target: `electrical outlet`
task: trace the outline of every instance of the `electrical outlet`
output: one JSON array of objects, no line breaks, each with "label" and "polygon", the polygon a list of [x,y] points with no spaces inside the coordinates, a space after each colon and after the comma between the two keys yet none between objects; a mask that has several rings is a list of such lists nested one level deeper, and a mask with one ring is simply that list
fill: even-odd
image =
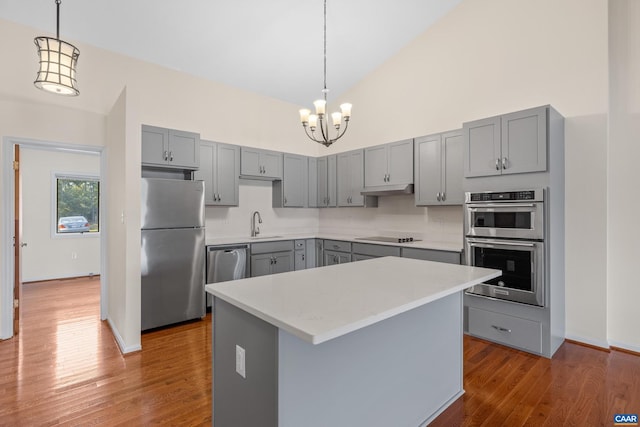
[{"label": "electrical outlet", "polygon": [[245,349],[237,345],[236,346],[236,372],[241,376],[246,379],[245,360]]}]

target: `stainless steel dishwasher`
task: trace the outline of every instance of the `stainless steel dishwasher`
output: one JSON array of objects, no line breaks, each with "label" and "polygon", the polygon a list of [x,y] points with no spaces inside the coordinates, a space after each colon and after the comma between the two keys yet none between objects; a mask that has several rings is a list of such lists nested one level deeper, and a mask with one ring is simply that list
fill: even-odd
[{"label": "stainless steel dishwasher", "polygon": [[[207,246],[206,267],[206,283],[208,284],[240,279],[247,277],[248,273],[248,264],[247,260],[248,244],[242,244],[238,245],[229,245]],[[210,294],[206,294],[207,300],[207,308],[211,308],[212,298]]]}]

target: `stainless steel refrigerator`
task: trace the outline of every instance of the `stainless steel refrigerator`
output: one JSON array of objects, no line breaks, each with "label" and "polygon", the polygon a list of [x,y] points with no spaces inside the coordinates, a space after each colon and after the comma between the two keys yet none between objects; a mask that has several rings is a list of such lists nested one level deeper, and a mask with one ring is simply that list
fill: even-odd
[{"label": "stainless steel refrigerator", "polygon": [[141,188],[141,316],[141,330],[145,330],[203,317],[206,311],[204,287],[205,279],[205,252],[204,187],[203,181],[194,181],[152,178],[143,178]]}]

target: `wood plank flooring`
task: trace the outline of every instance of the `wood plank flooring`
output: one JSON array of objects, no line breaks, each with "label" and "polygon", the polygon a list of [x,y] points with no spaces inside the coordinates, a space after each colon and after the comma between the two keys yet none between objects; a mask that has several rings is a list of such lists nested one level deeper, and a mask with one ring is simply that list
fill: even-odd
[{"label": "wood plank flooring", "polygon": [[[99,279],[92,278],[26,284],[23,289],[21,334],[16,338],[0,342],[0,426],[103,425],[165,425],[188,426],[211,425],[211,318],[142,334],[142,352],[121,356],[107,323],[99,321]],[[619,351],[606,352],[566,342],[551,360],[465,336],[465,394],[433,422],[431,426],[612,426],[614,413],[640,413],[640,357]]]}]

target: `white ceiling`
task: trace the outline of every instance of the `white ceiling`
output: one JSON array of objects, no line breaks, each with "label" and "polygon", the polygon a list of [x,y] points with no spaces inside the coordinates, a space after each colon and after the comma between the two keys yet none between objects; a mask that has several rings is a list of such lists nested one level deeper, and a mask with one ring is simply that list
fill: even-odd
[{"label": "white ceiling", "polygon": [[[321,97],[323,57],[323,0],[175,0],[62,0],[60,16],[60,39],[88,44],[300,105],[310,106],[313,100]],[[433,24],[462,0],[327,0],[327,84],[331,97],[336,97],[347,90]],[[33,37],[42,35],[55,36],[55,0],[0,0],[0,17],[36,28]],[[78,67],[78,77],[81,82],[82,51]]]}]

